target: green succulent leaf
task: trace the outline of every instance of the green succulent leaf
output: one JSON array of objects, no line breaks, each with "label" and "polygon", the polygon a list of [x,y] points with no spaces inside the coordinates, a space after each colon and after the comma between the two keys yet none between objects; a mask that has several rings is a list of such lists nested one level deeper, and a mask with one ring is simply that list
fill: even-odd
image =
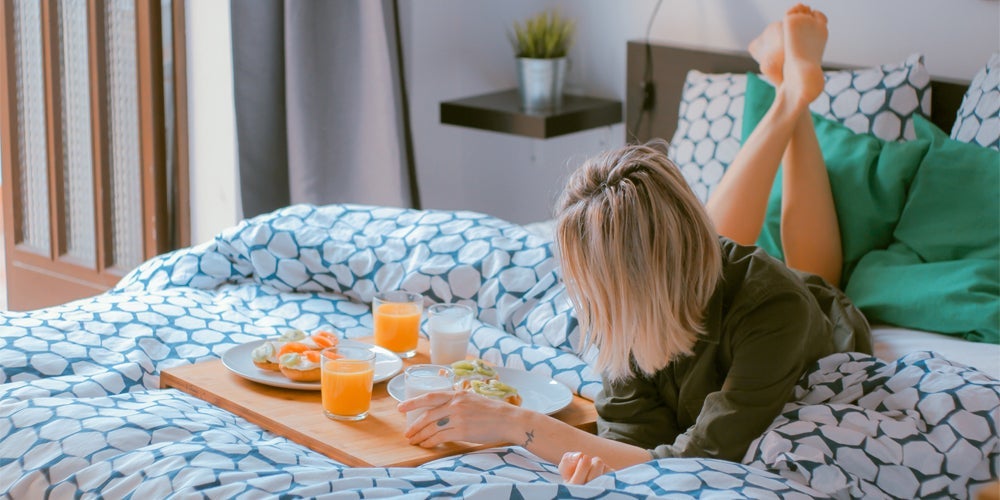
[{"label": "green succulent leaf", "polygon": [[507,34],[513,46],[517,57],[547,59],[565,57],[571,45],[574,32],[574,22],[569,19],[562,17],[555,11],[544,11],[530,18],[526,19],[523,23],[515,21],[513,25],[513,32]]}]

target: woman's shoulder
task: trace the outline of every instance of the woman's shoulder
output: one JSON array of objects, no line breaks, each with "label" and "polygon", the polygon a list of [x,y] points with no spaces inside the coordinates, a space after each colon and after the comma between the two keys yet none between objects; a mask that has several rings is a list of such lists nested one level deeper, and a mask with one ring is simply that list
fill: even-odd
[{"label": "woman's shoulder", "polygon": [[819,310],[815,295],[804,280],[805,275],[789,268],[781,261],[770,256],[762,249],[755,246],[741,245],[725,238],[721,238],[723,265],[722,278],[716,293],[722,305],[716,312],[720,317],[721,323],[731,326],[749,321],[756,323],[760,321],[771,322],[782,316],[786,321],[798,316],[808,316]]},{"label": "woman's shoulder", "polygon": [[819,276],[790,268],[782,261],[769,255],[764,249],[751,245],[742,245],[720,235],[723,263],[723,278],[720,286],[725,287],[729,296],[737,292],[748,293],[758,298],[793,291],[812,296],[819,300],[829,297],[839,297],[843,295],[838,288],[828,283]]},{"label": "woman's shoulder", "polygon": [[771,256],[760,247],[749,245],[742,245],[720,235],[720,245],[722,250],[723,266],[723,276],[722,285],[733,292],[738,291],[748,292],[756,296],[764,294],[777,293],[788,290],[796,290],[805,291],[805,284],[802,274],[789,268],[781,261]]}]

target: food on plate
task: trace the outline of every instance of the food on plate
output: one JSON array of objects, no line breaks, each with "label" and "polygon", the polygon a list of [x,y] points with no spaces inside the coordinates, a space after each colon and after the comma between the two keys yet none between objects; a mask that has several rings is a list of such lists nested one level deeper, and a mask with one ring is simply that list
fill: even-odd
[{"label": "food on plate", "polygon": [[469,389],[472,381],[482,381],[497,380],[497,373],[495,368],[482,359],[476,358],[476,359],[456,361],[451,365],[455,378],[455,387],[464,390]]},{"label": "food on plate", "polygon": [[328,348],[337,345],[339,340],[334,333],[326,331],[319,331],[308,338],[318,349]]},{"label": "food on plate", "polygon": [[280,371],[277,357],[277,353],[280,348],[279,342],[270,341],[266,341],[259,346],[253,349],[251,355],[254,365],[261,369],[271,371]]},{"label": "food on plate", "polygon": [[[327,331],[320,331],[310,335],[300,330],[291,330],[274,339],[268,340],[252,350],[251,355],[253,364],[263,370],[280,372],[290,379],[297,381],[318,381],[319,351],[325,348],[335,346],[339,340],[335,334]],[[287,358],[287,362],[280,361],[283,357],[291,354],[296,355]],[[310,365],[312,359],[315,359],[315,367]],[[307,353],[314,352],[315,356]],[[315,376],[312,374],[315,368]]]},{"label": "food on plate", "polygon": [[302,341],[308,336],[300,330],[291,330],[286,332],[277,338],[266,341],[252,351],[251,355],[254,365],[261,369],[271,371],[280,371],[278,363],[279,350],[288,342]]},{"label": "food on plate", "polygon": [[303,331],[295,329],[287,331],[277,338],[276,340],[284,342],[299,341],[304,339],[308,336]]},{"label": "food on plate", "polygon": [[501,400],[519,407],[523,401],[517,389],[496,379],[490,380],[472,380],[469,384],[469,391],[491,399]]},{"label": "food on plate", "polygon": [[285,354],[292,353],[301,353],[312,350],[317,350],[313,348],[313,347],[302,342],[287,342],[279,349],[278,353],[279,363],[280,361],[280,357]]},{"label": "food on plate", "polygon": [[279,360],[280,371],[286,377],[293,381],[300,382],[318,382],[320,379],[320,352],[316,350],[312,350],[296,351],[292,350],[280,355]]},{"label": "food on plate", "polygon": [[474,359],[457,361],[451,365],[455,379],[455,388],[472,392],[493,399],[501,400],[517,406],[521,405],[522,399],[516,388],[499,380],[498,372],[494,366],[482,359]]}]

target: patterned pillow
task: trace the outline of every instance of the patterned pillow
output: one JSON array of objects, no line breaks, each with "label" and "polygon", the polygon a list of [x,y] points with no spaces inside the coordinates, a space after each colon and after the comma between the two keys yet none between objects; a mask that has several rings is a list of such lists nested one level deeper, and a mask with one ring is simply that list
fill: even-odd
[{"label": "patterned pillow", "polygon": [[[856,133],[869,133],[883,140],[894,141],[914,138],[912,118],[914,114],[930,115],[930,76],[920,54],[913,54],[901,63],[888,64],[873,68],[827,72],[824,93],[811,104],[811,110],[827,118],[841,123]],[[687,74],[680,104],[678,126],[667,154],[680,168],[696,195],[704,202],[734,158],[741,144],[743,103],[746,89],[746,74],[708,74],[693,70]]]},{"label": "patterned pillow", "polygon": [[707,201],[709,193],[719,181],[740,148],[744,97],[748,78],[743,74],[706,74],[693,69],[688,73],[682,93],[677,128],[668,148],[668,157],[675,162],[696,195],[703,203]]},{"label": "patterned pillow", "polygon": [[950,135],[952,139],[994,149],[1000,150],[1000,53],[995,53],[986,65],[975,76],[965,94]]}]

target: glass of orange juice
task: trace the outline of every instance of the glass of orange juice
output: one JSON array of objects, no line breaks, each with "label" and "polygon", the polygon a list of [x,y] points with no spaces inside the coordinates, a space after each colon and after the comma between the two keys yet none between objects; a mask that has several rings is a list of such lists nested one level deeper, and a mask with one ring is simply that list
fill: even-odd
[{"label": "glass of orange juice", "polygon": [[417,346],[420,321],[423,309],[423,297],[419,294],[402,291],[392,291],[375,294],[372,307],[374,326],[374,336],[375,344],[393,352],[397,354],[402,358],[408,358],[415,355]]},{"label": "glass of orange juice", "polygon": [[331,419],[352,421],[365,419],[370,408],[375,364],[375,352],[363,344],[355,342],[341,341],[338,345],[321,350],[321,397],[324,414]]}]

